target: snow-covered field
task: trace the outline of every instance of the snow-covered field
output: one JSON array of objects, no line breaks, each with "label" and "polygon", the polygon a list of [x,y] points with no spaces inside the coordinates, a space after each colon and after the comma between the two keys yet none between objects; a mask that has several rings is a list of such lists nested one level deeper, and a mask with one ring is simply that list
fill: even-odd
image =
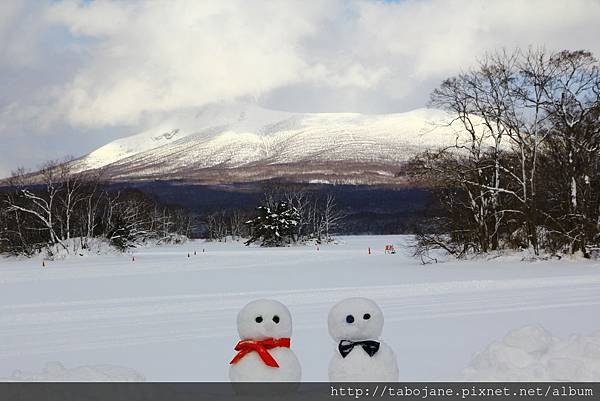
[{"label": "snow-covered field", "polygon": [[[580,260],[521,262],[519,256],[464,262],[453,261],[423,266],[409,254],[410,237],[396,236],[342,237],[337,245],[267,249],[245,247],[239,243],[206,243],[198,240],[184,245],[137,249],[134,262],[131,255],[86,256],[50,262],[42,269],[41,259],[23,260],[0,258],[0,377],[20,379],[92,379],[97,371],[103,379],[113,379],[125,371],[124,380],[139,377],[135,372],[151,381],[227,381],[228,364],[237,341],[236,314],[249,300],[266,297],[277,299],[289,306],[294,320],[293,347],[303,368],[303,380],[327,381],[327,366],[335,345],[327,331],[327,314],[332,304],[345,297],[364,296],[378,301],[386,317],[382,338],[397,352],[401,381],[417,380],[530,378],[600,380],[600,263]],[[399,253],[386,256],[382,248],[391,242]]]}]

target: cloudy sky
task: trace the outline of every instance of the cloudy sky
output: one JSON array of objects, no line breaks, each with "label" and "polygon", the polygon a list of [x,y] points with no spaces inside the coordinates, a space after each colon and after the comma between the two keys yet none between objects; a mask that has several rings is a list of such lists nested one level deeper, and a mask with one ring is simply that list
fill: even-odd
[{"label": "cloudy sky", "polygon": [[430,92],[442,79],[468,67],[487,50],[542,45],[549,49],[587,49],[600,56],[600,0],[407,0],[391,1],[359,0],[269,1],[251,0],[111,1],[1,0],[0,5],[0,177],[19,166],[34,168],[44,160],[83,155],[110,140],[134,133],[175,111],[201,107],[209,103],[242,100],[277,109],[293,111],[353,111],[367,113],[400,112],[424,106]]}]

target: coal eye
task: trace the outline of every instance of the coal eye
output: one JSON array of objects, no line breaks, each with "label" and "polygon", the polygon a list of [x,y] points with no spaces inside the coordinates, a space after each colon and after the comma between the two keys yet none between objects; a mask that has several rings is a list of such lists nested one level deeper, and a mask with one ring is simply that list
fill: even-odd
[{"label": "coal eye", "polygon": [[276,316],[273,316],[272,320],[277,324],[278,324],[280,320],[279,316],[275,315]]},{"label": "coal eye", "polygon": [[255,320],[257,323],[261,323],[263,320],[262,316],[259,316],[255,318]]},{"label": "coal eye", "polygon": [[354,322],[355,319],[354,318],[352,315],[347,315],[346,318],[346,322],[350,324]]},{"label": "coal eye", "polygon": [[371,317],[372,316],[368,313],[367,313],[363,315],[363,319],[366,320],[370,319]]}]

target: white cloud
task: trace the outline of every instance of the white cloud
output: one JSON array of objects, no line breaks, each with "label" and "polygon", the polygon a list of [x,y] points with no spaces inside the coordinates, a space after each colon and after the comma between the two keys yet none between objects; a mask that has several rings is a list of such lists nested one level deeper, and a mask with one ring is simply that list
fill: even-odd
[{"label": "white cloud", "polygon": [[[428,0],[388,3],[377,1],[270,2],[264,1],[249,2],[241,0],[199,2],[194,0],[137,2],[98,0],[90,2],[64,1],[46,5],[43,22],[68,29],[72,36],[69,44],[81,64],[70,77],[53,88],[56,97],[51,97],[53,114],[75,126],[88,127],[137,124],[144,114],[161,113],[239,97],[259,97],[286,86],[307,84],[329,89],[379,90],[391,102],[410,95],[423,81],[439,79],[469,65],[486,50],[500,46],[511,47],[543,44],[552,47],[585,47],[598,50],[600,3],[595,0],[566,1],[472,0]],[[14,14],[14,5],[2,14]],[[21,42],[19,49],[30,48]]]},{"label": "white cloud", "polygon": [[38,51],[35,51],[37,44],[40,27],[42,25],[40,15],[33,9],[30,10],[26,2],[20,2],[16,0],[8,0],[0,2],[0,67],[4,68],[17,69],[29,66],[39,61],[38,57]]},{"label": "white cloud", "polygon": [[6,177],[10,176],[11,170],[9,167],[4,165],[4,163],[0,162],[0,177]]},{"label": "white cloud", "polygon": [[357,28],[354,35],[357,48],[363,50],[360,54],[378,65],[386,65],[391,68],[397,67],[404,74],[404,79],[421,81],[434,78],[439,79],[471,66],[484,52],[502,47],[511,48],[518,46],[545,46],[549,49],[584,48],[600,53],[600,44],[597,39],[600,35],[600,2],[593,0],[558,1],[536,0],[523,1],[519,0],[430,0],[426,1],[406,1],[398,3],[362,2],[359,6]]},{"label": "white cloud", "polygon": [[315,33],[326,6],[316,3],[312,6],[301,3],[258,2],[251,5],[244,1],[222,2],[181,1],[183,2],[157,2],[123,3],[96,2],[86,5],[60,3],[49,10],[49,21],[67,26],[75,34],[94,38],[98,40],[91,45],[90,60],[66,86],[60,105],[71,123],[84,126],[106,125],[137,122],[142,113],[169,111],[242,96],[258,96],[270,90],[297,80],[308,66],[298,50],[302,39]]},{"label": "white cloud", "polygon": [[[424,104],[429,92],[441,79],[469,66],[488,49],[545,44],[548,49],[585,48],[600,56],[600,2],[596,0],[408,0],[390,3],[372,0],[279,1],[213,0],[97,1],[2,0],[0,6],[0,136],[20,137],[26,142],[30,131],[60,137],[65,126],[93,135],[100,128],[130,126],[132,132],[148,118],[212,102],[243,97],[257,99],[273,107],[291,106],[314,111],[399,111]],[[13,157],[8,149],[0,149],[0,158]]]}]

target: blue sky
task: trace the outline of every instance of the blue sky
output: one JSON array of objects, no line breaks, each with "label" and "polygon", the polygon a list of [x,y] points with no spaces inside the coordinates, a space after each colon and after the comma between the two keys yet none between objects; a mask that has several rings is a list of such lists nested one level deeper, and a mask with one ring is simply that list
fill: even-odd
[{"label": "blue sky", "polygon": [[179,110],[198,108],[210,103],[243,99],[266,107],[293,111],[386,113],[400,112],[424,106],[432,89],[443,79],[471,66],[484,52],[503,47],[545,46],[549,49],[588,49],[600,55],[600,0],[430,0],[410,1],[326,0],[305,2],[291,1],[253,1],[251,8],[246,0],[210,1],[181,0],[125,1],[3,0],[0,4],[0,177],[19,166],[34,168],[44,160],[81,155],[113,139],[140,131]]}]

